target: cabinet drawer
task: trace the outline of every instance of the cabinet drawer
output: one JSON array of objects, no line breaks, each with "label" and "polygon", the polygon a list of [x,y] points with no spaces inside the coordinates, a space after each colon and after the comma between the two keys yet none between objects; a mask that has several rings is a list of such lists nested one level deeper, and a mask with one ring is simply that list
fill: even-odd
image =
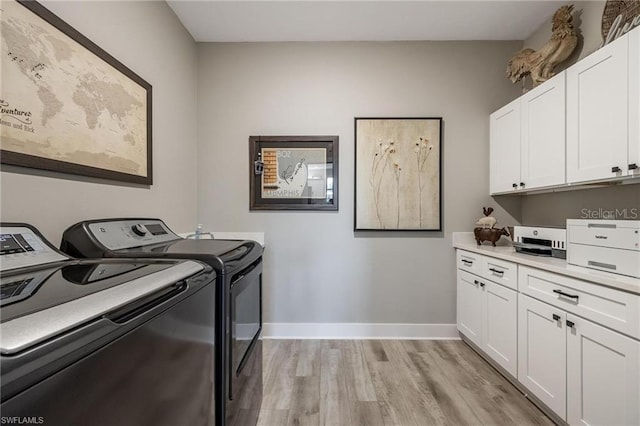
[{"label": "cabinet drawer", "polygon": [[519,291],[533,297],[616,330],[620,332],[636,338],[640,338],[640,296],[598,285],[543,271],[521,266],[518,275],[518,281]]},{"label": "cabinet drawer", "polygon": [[482,256],[477,254],[461,250],[457,250],[457,268],[473,273],[480,276],[482,271],[482,267],[481,262]]},{"label": "cabinet drawer", "polygon": [[632,226],[633,222],[626,226],[621,225],[621,222],[600,220],[591,222],[568,220],[567,239],[570,243],[581,244],[603,247],[613,247],[619,249],[640,251],[640,236],[638,226]]},{"label": "cabinet drawer", "polygon": [[482,276],[487,279],[513,289],[517,291],[517,264],[505,261],[498,260],[490,257],[482,257]]},{"label": "cabinet drawer", "polygon": [[571,264],[632,277],[640,277],[640,251],[624,250],[602,247],[597,247],[570,243],[568,249],[567,261]]}]

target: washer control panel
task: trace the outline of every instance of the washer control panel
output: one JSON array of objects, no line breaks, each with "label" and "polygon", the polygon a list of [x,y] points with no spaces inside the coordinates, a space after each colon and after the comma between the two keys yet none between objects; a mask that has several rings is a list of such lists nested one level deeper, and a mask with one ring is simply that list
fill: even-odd
[{"label": "washer control panel", "polygon": [[24,227],[0,227],[0,270],[5,271],[13,269],[60,261],[70,259],[54,250],[45,243],[40,236],[36,235],[31,229]]},{"label": "washer control panel", "polygon": [[110,221],[89,223],[87,226],[89,231],[101,245],[110,250],[117,250],[156,244],[180,239],[180,237],[173,233],[161,220],[145,219],[134,220],[126,220]]}]

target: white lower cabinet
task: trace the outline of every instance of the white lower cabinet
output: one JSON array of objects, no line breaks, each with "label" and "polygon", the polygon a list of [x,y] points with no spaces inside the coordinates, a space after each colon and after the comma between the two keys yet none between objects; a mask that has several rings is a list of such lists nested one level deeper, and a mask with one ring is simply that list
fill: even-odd
[{"label": "white lower cabinet", "polygon": [[517,292],[466,272],[458,270],[458,304],[457,327],[468,339],[480,348],[499,365],[515,377],[517,373]]},{"label": "white lower cabinet", "polygon": [[487,281],[484,287],[483,338],[482,349],[496,362],[513,376],[517,377],[517,292],[494,283]]},{"label": "white lower cabinet", "polygon": [[[477,254],[459,251],[459,255],[474,255],[473,262],[477,267],[470,274],[468,265],[460,262],[458,272],[457,325],[460,332],[513,377],[550,410],[570,425],[640,425],[640,295],[629,293],[511,262]],[[497,280],[493,270],[500,270],[503,282]]]},{"label": "white lower cabinet", "polygon": [[519,294],[518,367],[518,380],[536,397],[571,425],[640,425],[640,342],[523,294]]},{"label": "white lower cabinet", "polygon": [[517,378],[530,392],[562,418],[566,419],[566,338],[565,325],[566,315],[562,310],[519,293],[518,302],[518,354],[519,364]]},{"label": "white lower cabinet", "polygon": [[462,333],[477,346],[482,346],[482,296],[483,290],[480,285],[478,278],[471,274],[458,269],[457,298],[457,328]]},{"label": "white lower cabinet", "polygon": [[640,425],[640,342],[627,337],[584,319],[568,314],[567,319],[567,390],[567,423],[574,425]]}]

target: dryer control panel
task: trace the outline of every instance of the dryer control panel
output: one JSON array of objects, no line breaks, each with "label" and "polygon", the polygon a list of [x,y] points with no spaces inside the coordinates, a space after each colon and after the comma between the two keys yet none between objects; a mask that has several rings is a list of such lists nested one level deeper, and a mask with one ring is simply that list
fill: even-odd
[{"label": "dryer control panel", "polygon": [[52,249],[43,239],[32,230],[26,227],[0,227],[0,270],[5,271],[25,267],[60,261],[68,260],[69,258]]},{"label": "dryer control panel", "polygon": [[129,220],[119,220],[99,222],[92,222],[87,225],[88,230],[97,241],[106,248],[110,250],[117,250],[156,244],[175,240],[181,238],[172,232],[161,220],[155,219],[133,219]]}]

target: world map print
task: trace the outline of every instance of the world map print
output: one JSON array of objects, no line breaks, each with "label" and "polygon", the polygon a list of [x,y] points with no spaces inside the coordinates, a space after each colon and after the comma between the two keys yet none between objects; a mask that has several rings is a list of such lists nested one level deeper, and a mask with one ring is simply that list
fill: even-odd
[{"label": "world map print", "polygon": [[1,61],[0,94],[0,145],[2,150],[139,176],[147,176],[147,93],[146,89],[24,6],[14,1],[1,1],[0,6]]}]

